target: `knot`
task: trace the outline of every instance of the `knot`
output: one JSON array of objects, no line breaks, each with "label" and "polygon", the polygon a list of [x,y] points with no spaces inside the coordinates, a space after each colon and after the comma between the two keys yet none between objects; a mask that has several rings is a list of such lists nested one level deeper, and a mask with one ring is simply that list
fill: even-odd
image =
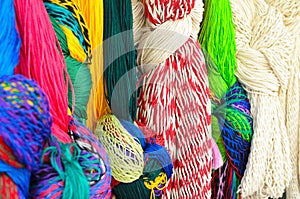
[{"label": "knot", "polygon": [[255,92],[273,95],[278,95],[280,88],[286,89],[289,76],[289,65],[293,44],[289,37],[289,34],[283,23],[282,14],[273,7],[268,6],[265,2],[258,1],[242,3],[238,1],[232,1],[233,18],[236,26],[236,35],[237,53],[238,67],[236,74],[240,81],[245,85],[245,89],[249,92]]}]

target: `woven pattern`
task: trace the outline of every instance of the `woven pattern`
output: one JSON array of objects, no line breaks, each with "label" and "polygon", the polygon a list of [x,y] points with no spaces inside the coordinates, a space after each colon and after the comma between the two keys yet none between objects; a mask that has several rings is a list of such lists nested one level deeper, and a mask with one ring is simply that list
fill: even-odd
[{"label": "woven pattern", "polygon": [[190,39],[186,43],[164,62],[145,75],[139,101],[138,117],[140,122],[157,132],[156,137],[157,143],[166,147],[171,156],[174,167],[174,173],[168,185],[166,193],[163,198],[210,198],[210,175],[212,155],[211,153],[210,122],[210,108],[208,84],[206,73],[204,58],[199,45],[197,41]]},{"label": "woven pattern", "polygon": [[121,182],[128,183],[132,182],[138,179],[142,174],[144,163],[143,150],[141,146],[126,130],[119,121],[114,115],[109,114],[105,115],[99,120],[95,133],[105,148],[109,158],[112,170],[112,176],[117,180]]},{"label": "woven pattern", "polygon": [[40,163],[40,158],[44,140],[50,135],[52,122],[49,112],[49,106],[48,101],[45,95],[36,83],[20,75],[5,77],[0,78],[0,132],[0,137],[4,140],[8,147],[12,149],[15,157],[17,158],[18,162],[26,166],[30,171],[38,167]]}]

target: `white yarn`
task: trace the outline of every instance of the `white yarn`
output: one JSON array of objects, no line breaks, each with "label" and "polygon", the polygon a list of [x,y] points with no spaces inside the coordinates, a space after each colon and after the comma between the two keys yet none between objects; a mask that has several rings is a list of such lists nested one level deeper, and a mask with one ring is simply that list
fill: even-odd
[{"label": "white yarn", "polygon": [[[154,67],[163,62],[178,49],[191,37],[195,39],[197,38],[197,35],[200,29],[200,22],[202,21],[203,5],[202,1],[198,0],[195,1],[195,5],[190,14],[181,19],[173,21],[169,20],[163,23],[158,25],[154,25],[146,19],[141,17],[141,7],[140,9],[142,3],[136,3],[136,0],[132,0],[133,4],[134,28],[135,37],[135,42],[137,49],[138,54],[137,59],[137,63],[140,67],[141,73],[146,73],[153,69]],[[140,26],[142,23],[144,27]],[[159,12],[158,10],[155,11]]]},{"label": "white yarn", "polygon": [[251,113],[253,117],[253,126],[254,132],[251,145],[251,149],[246,170],[239,189],[243,198],[266,198],[270,197],[275,198],[281,197],[291,179],[291,164],[289,143],[286,130],[284,113],[279,98],[280,91],[286,91],[288,86],[291,54],[293,48],[293,44],[289,34],[283,23],[282,14],[262,0],[231,0],[231,4],[233,13],[233,19],[236,26],[236,38],[238,67],[236,73],[236,75],[247,91],[251,106]]},{"label": "white yarn", "polygon": [[288,91],[287,89],[286,98],[283,105],[287,109],[285,118],[289,140],[291,152],[292,170],[292,180],[289,186],[286,191],[287,195],[287,198],[296,199],[300,198],[300,187],[299,170],[300,166],[299,161],[300,161],[299,150],[299,130],[300,118],[299,114],[300,109],[299,98],[299,80],[300,72],[299,74],[300,60],[300,39],[300,0],[266,0],[266,2],[280,10],[283,15],[283,20],[285,25],[291,34],[291,38],[293,42],[294,46],[293,50],[292,59],[290,63],[291,67],[291,76],[289,80]]}]

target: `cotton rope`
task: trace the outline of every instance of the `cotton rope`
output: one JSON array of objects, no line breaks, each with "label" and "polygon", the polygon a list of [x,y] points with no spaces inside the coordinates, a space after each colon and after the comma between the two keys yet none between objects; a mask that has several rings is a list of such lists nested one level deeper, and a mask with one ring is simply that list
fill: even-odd
[{"label": "cotton rope", "polygon": [[240,190],[243,198],[265,198],[270,197],[277,198],[282,196],[292,177],[290,150],[284,115],[279,96],[279,91],[286,91],[288,84],[290,66],[289,64],[292,53],[293,43],[290,39],[290,35],[284,25],[281,13],[261,0],[250,0],[242,1],[231,0],[231,5],[233,13],[233,19],[236,29],[236,37],[238,68],[237,67],[236,75],[243,85],[248,94],[251,106],[251,113],[253,117],[253,125],[254,131],[248,163],[244,176],[241,183]]},{"label": "cotton rope", "polygon": [[66,66],[63,59],[64,59],[61,51],[53,28],[49,17],[42,1],[24,0],[16,0],[15,3],[17,26],[22,42],[22,46],[20,52],[20,62],[15,71],[17,74],[21,74],[31,79],[34,79],[40,86],[49,98],[50,108],[50,112],[53,119],[52,132],[61,142],[70,142],[71,140],[67,134],[68,130],[68,99],[67,95],[68,91],[68,82],[70,81],[66,71]]},{"label": "cotton rope", "polygon": [[282,1],[284,0],[266,0],[267,3],[275,7],[281,11],[283,18],[284,24],[290,32],[293,45],[292,59],[290,63],[289,63],[291,67],[290,72],[290,76],[287,90],[283,105],[285,109],[286,107],[285,117],[287,132],[289,139],[290,147],[291,151],[292,171],[292,180],[286,191],[287,195],[287,198],[300,198],[300,183],[299,172],[298,168],[300,168],[299,143],[300,138],[299,135],[299,130],[300,119],[299,115],[300,111],[299,104],[299,80],[300,72],[299,74],[300,62],[300,50],[299,46],[300,40],[300,1],[294,0]]},{"label": "cotton rope", "polygon": [[134,138],[122,125],[119,120],[115,116],[111,114],[104,115],[99,121],[95,133],[98,138],[104,147],[108,155],[110,162],[112,171],[112,175],[114,179],[120,182],[129,183],[134,181],[138,179],[142,175],[144,164],[143,157],[143,150],[140,144],[136,142]]},{"label": "cotton rope", "polygon": [[[143,86],[139,97],[138,116],[138,121],[157,132],[156,137],[157,144],[163,144],[167,149],[171,156],[174,167],[174,172],[171,178],[165,193],[161,198],[201,198],[203,199],[211,197],[210,185],[211,177],[210,173],[212,157],[211,148],[210,125],[210,106],[208,84],[204,58],[197,40],[197,36],[202,18],[203,6],[202,1],[157,1],[145,0],[144,5],[145,24],[136,20],[142,18],[136,15],[141,13],[141,2],[133,1],[134,21],[134,28],[138,28],[142,25],[142,35],[138,35],[139,41],[136,41],[138,54],[137,61],[143,74],[141,81]],[[137,34],[140,29],[133,31]]]}]

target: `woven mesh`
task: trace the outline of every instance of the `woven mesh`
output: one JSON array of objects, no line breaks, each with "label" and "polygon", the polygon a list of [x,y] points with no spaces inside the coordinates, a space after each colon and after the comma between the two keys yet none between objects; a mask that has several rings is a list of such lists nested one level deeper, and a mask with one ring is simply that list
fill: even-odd
[{"label": "woven mesh", "polygon": [[128,183],[132,182],[138,179],[142,174],[144,165],[143,154],[143,150],[141,146],[126,130],[115,116],[110,114],[104,115],[99,121],[95,133],[105,148],[109,157],[111,165],[112,170],[112,174],[115,179],[121,182]]},{"label": "woven mesh", "polygon": [[45,95],[36,83],[20,75],[13,76],[0,78],[0,135],[7,145],[8,147],[12,149],[15,156],[21,164],[25,165],[30,170],[31,170],[39,166],[41,153],[43,146],[43,141],[50,135],[51,131],[52,120],[49,113],[49,108],[48,101]]},{"label": "woven mesh", "polygon": [[[251,141],[253,132],[252,125],[252,119],[250,113],[250,104],[247,98],[246,93],[238,81],[228,90],[225,96],[221,101],[221,102],[213,112],[218,118],[220,127],[222,131],[221,134],[226,151],[227,157],[231,166],[233,167],[240,180],[243,175],[246,167],[248,157],[250,151]],[[225,117],[219,117],[225,115]]]}]

